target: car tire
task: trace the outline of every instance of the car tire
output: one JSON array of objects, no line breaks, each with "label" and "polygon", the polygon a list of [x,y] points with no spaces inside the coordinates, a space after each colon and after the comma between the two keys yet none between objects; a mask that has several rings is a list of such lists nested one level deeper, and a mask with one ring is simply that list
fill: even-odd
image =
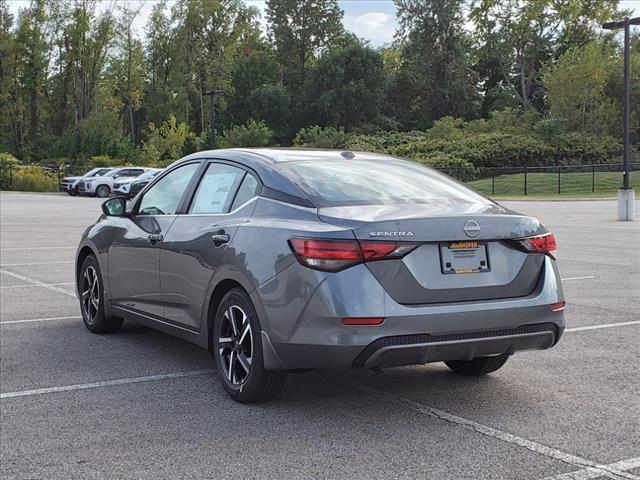
[{"label": "car tire", "polygon": [[505,364],[509,357],[509,353],[500,355],[487,357],[479,357],[468,361],[458,360],[444,362],[454,372],[462,375],[473,376],[479,376],[494,372],[499,369]]},{"label": "car tire", "polygon": [[111,192],[109,187],[106,185],[101,185],[96,188],[95,195],[100,198],[105,198],[109,196]]},{"label": "car tire", "polygon": [[71,196],[77,196],[78,194],[78,193],[77,189],[70,189],[66,192]]},{"label": "car tire", "polygon": [[86,328],[93,333],[101,334],[114,332],[119,329],[122,323],[122,317],[105,316],[104,293],[104,286],[99,264],[94,255],[88,255],[84,261],[81,267],[78,279],[78,288],[82,317]]},{"label": "car tire", "polygon": [[224,388],[231,398],[240,403],[255,403],[268,401],[276,395],[283,386],[287,377],[287,371],[266,371],[264,367],[261,337],[261,330],[256,311],[247,293],[239,288],[234,288],[225,294],[218,307],[214,319],[212,333],[212,353]]}]

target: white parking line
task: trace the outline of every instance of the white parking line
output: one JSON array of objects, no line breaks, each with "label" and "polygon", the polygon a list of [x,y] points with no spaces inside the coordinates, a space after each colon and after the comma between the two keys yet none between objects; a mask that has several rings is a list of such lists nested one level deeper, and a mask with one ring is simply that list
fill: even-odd
[{"label": "white parking line", "polygon": [[20,251],[41,250],[48,250],[71,249],[76,249],[76,246],[36,246],[32,247],[8,247],[0,249],[0,251]]},{"label": "white parking line", "polygon": [[16,320],[6,321],[0,321],[0,325],[11,324],[31,323],[38,322],[58,321],[61,320],[81,319],[83,317],[77,316],[68,316],[64,317],[51,317],[47,318],[27,319]]},{"label": "white parking line", "polygon": [[32,284],[38,286],[60,293],[73,297],[76,297],[76,294],[72,291],[49,284],[40,281],[35,279],[18,274],[5,270],[0,269],[0,273],[6,274],[15,278]]},{"label": "white parking line", "polygon": [[[585,469],[567,473],[544,478],[543,480],[585,480],[594,479],[602,476],[602,471],[592,468]],[[636,468],[640,468],[640,457],[624,460],[606,465],[611,470],[624,472]]]},{"label": "white parking line", "polygon": [[10,392],[0,393],[0,399],[2,399],[38,395],[52,393],[81,390],[88,389],[119,385],[130,384],[170,379],[196,376],[213,373],[214,370],[194,370],[192,371],[178,372],[172,373],[119,379],[97,382],[36,389]]},{"label": "white parking line", "polygon": [[596,278],[596,276],[592,275],[591,276],[587,276],[571,277],[562,278],[561,280],[564,281],[580,280],[585,279],[589,279]]},{"label": "white parking line", "polygon": [[404,407],[425,415],[443,420],[489,437],[513,444],[542,455],[585,469],[591,469],[599,472],[600,476],[615,476],[612,478],[622,478],[632,480],[640,480],[640,478],[613,468],[607,465],[602,465],[588,459],[562,451],[558,449],[505,432],[479,423],[405,398],[394,394],[328,373],[323,373],[321,375],[347,385],[359,391],[382,400],[388,401],[400,407]]},{"label": "white parking line", "polygon": [[565,332],[573,332],[602,329],[634,325],[640,325],[640,320],[638,321],[634,321],[622,322],[606,324],[595,325],[569,328],[565,329]]},{"label": "white parking line", "polygon": [[[7,289],[37,287],[46,287],[43,285],[30,284],[26,285],[16,285],[0,286],[0,289]],[[45,285],[48,286],[57,286],[70,285],[74,285],[74,283],[72,282],[68,282],[66,283],[50,283]]]},{"label": "white parking line", "polygon": [[35,266],[39,265],[62,264],[71,264],[76,263],[73,261],[50,261],[46,262],[36,262],[20,263],[16,263],[4,264],[0,265],[0,268],[20,266]]}]

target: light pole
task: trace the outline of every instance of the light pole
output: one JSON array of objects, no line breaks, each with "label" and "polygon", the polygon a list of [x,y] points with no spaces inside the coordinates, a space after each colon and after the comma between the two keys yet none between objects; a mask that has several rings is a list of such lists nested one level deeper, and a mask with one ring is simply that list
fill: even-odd
[{"label": "light pole", "polygon": [[640,25],[640,17],[632,18],[626,17],[621,21],[607,22],[602,25],[602,29],[613,30],[624,29],[624,99],[623,128],[623,140],[624,144],[623,157],[623,186],[618,192],[618,220],[627,221],[634,219],[634,211],[635,191],[630,187],[629,180],[629,127],[630,105],[630,25]]},{"label": "light pole", "polygon": [[218,89],[214,89],[206,91],[202,93],[207,96],[211,96],[210,124],[211,132],[210,134],[211,148],[216,148],[216,142],[215,119],[215,104],[216,104],[215,100],[218,95],[222,94],[222,91]]}]

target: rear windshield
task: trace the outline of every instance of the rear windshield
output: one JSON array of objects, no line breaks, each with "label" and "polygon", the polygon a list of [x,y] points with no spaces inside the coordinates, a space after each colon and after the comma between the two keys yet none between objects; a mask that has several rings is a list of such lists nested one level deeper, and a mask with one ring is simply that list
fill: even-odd
[{"label": "rear windshield", "polygon": [[335,160],[317,161],[297,161],[278,163],[278,168],[302,188],[317,207],[352,205],[370,205],[416,203],[434,203],[444,201],[452,201],[474,203],[491,203],[487,198],[442,174],[409,161],[391,160]]}]

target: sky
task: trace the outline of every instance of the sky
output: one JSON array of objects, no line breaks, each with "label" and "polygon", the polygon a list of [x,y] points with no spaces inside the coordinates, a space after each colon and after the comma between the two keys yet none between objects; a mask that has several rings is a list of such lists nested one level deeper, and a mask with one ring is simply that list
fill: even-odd
[{"label": "sky", "polygon": [[[346,29],[367,40],[375,47],[383,45],[392,41],[397,25],[395,14],[395,6],[393,0],[340,0],[339,3],[344,12],[344,24]],[[139,15],[134,24],[134,30],[143,34],[147,19],[153,6],[159,0],[115,0],[119,3],[128,5],[132,9],[137,9],[142,4]],[[623,0],[621,4],[622,8],[632,10],[634,16],[640,16],[640,0]],[[28,5],[30,0],[8,0],[12,13],[16,13],[20,8]],[[265,0],[244,0],[246,4],[257,7],[262,13],[263,26],[264,20]],[[105,9],[111,4],[113,0],[99,0],[99,9]]]}]

